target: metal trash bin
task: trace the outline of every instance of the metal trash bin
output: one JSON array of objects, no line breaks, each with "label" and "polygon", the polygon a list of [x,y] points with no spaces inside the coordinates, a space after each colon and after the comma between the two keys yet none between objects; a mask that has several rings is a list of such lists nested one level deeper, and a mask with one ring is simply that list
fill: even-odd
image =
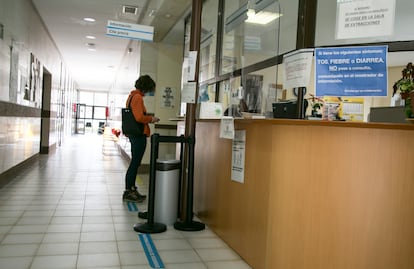
[{"label": "metal trash bin", "polygon": [[181,165],[181,160],[164,160],[158,159],[156,165],[156,170],[154,210],[154,221],[168,225],[173,225],[177,220],[179,192],[179,185]]}]

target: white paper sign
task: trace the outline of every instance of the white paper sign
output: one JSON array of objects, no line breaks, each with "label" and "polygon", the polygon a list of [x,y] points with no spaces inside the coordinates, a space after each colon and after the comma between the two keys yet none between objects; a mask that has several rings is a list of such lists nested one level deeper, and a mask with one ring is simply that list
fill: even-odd
[{"label": "white paper sign", "polygon": [[380,36],[388,36],[393,34],[395,15],[395,0],[337,0],[336,31],[336,39],[341,39],[362,38]]},{"label": "white paper sign", "polygon": [[234,119],[233,117],[225,116],[221,118],[220,131],[220,138],[230,139],[234,139],[235,132],[234,127]]},{"label": "white paper sign", "polygon": [[312,67],[313,49],[303,49],[284,55],[283,61],[284,63],[284,88],[288,89],[293,88],[303,87],[307,87],[309,83],[310,79],[310,75]]},{"label": "white paper sign", "polygon": [[196,82],[186,82],[188,83],[184,83],[183,88],[181,92],[181,102],[186,103],[195,103],[196,87]]},{"label": "white paper sign", "polygon": [[202,119],[221,119],[223,115],[223,107],[222,103],[210,102],[201,102],[200,105],[199,118]]},{"label": "white paper sign", "polygon": [[235,135],[232,146],[232,165],[231,178],[232,180],[240,183],[244,183],[244,179],[245,157],[245,153],[246,135],[246,131],[244,130],[236,130]]},{"label": "white paper sign", "polygon": [[196,68],[197,60],[197,51],[190,51],[189,54],[189,62],[188,60],[189,67],[188,72],[187,81],[194,81],[195,79]]},{"label": "white paper sign", "polygon": [[107,27],[107,35],[110,36],[120,37],[124,38],[141,40],[146,41],[153,41],[154,30],[153,26],[142,25],[116,21],[108,20]]}]

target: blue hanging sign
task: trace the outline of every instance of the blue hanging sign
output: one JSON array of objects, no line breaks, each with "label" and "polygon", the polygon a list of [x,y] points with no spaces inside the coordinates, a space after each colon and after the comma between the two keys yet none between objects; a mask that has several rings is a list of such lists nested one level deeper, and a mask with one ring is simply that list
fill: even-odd
[{"label": "blue hanging sign", "polygon": [[387,56],[388,46],[365,46],[363,47],[350,47],[318,48],[315,49],[315,92],[316,96],[387,96]]},{"label": "blue hanging sign", "polygon": [[134,24],[123,22],[108,20],[107,27],[107,31],[106,35],[111,36],[132,39],[146,41],[153,41],[154,30],[153,26],[142,25]]}]

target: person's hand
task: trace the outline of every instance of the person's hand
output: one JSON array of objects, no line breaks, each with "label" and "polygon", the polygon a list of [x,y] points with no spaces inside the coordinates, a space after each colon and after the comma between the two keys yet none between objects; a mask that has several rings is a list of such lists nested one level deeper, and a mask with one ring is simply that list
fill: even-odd
[{"label": "person's hand", "polygon": [[152,119],[151,123],[156,123],[160,121],[161,120],[157,117],[153,116]]}]

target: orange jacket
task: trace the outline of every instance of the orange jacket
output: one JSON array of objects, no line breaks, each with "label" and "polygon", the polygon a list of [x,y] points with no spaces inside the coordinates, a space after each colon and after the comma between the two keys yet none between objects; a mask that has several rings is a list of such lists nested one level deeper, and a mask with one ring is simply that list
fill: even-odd
[{"label": "orange jacket", "polygon": [[130,107],[131,109],[133,114],[136,121],[144,124],[144,133],[148,138],[150,135],[150,129],[148,123],[152,122],[152,116],[148,115],[146,115],[146,110],[143,99],[144,93],[137,89],[131,91],[126,102],[126,106],[128,106],[128,103],[131,98]]}]

